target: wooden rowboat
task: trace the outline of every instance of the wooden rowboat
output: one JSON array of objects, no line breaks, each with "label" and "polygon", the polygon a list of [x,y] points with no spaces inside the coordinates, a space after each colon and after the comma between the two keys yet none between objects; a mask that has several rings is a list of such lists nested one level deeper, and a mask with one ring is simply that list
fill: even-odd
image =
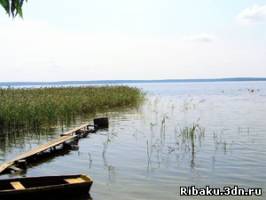
[{"label": "wooden rowboat", "polygon": [[88,195],[90,189],[93,182],[91,178],[85,175],[67,175],[63,176],[56,176],[34,177],[20,178],[14,179],[10,179],[0,180],[0,199],[17,200],[33,198],[40,199],[48,198],[53,199],[64,199],[61,197],[65,197],[74,196]]}]

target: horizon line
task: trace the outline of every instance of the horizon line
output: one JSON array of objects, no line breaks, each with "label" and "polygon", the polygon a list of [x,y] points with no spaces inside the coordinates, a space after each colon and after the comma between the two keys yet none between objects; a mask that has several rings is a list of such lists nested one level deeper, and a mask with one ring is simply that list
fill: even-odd
[{"label": "horizon line", "polygon": [[102,84],[123,83],[154,83],[159,82],[157,83],[164,82],[224,82],[251,81],[266,81],[266,77],[232,77],[230,78],[201,78],[181,79],[155,79],[147,80],[149,79],[136,80],[132,79],[116,80],[91,80],[71,81],[12,81],[8,82],[8,81],[4,82],[0,82],[0,86],[4,86],[25,85],[38,85],[42,84],[46,85],[63,84]]}]

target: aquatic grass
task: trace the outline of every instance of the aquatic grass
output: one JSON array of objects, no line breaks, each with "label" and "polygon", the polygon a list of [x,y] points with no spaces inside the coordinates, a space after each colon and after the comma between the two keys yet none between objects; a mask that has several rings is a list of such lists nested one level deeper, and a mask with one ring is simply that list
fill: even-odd
[{"label": "aquatic grass", "polygon": [[12,88],[4,89],[0,89],[0,128],[13,128],[22,127],[33,128],[42,126],[42,125],[62,123],[72,120],[78,115],[85,115],[103,111],[125,107],[136,107],[143,99],[143,94],[139,89],[126,86],[102,86],[100,87],[93,86],[89,87],[68,87],[46,88],[28,88],[16,89]]},{"label": "aquatic grass", "polygon": [[182,144],[185,145],[185,148],[188,148],[189,151],[191,151],[191,159],[190,163],[192,170],[195,166],[195,152],[196,154],[195,147],[195,141],[198,137],[198,141],[200,142],[202,137],[206,136],[205,135],[205,128],[203,128],[198,124],[193,123],[192,126],[188,126],[184,128],[180,129],[180,131],[182,138]]},{"label": "aquatic grass", "polygon": [[205,129],[203,128],[198,124],[192,124],[192,126],[188,126],[181,129],[180,128],[180,132],[183,137],[183,139],[186,139],[193,140],[198,136],[200,138],[205,135]]}]

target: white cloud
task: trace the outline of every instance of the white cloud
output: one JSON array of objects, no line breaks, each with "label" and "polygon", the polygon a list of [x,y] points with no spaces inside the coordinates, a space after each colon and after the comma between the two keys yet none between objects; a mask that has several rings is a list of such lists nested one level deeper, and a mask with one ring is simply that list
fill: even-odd
[{"label": "white cloud", "polygon": [[255,5],[253,6],[245,9],[241,12],[239,14],[237,17],[237,20],[241,23],[247,24],[258,23],[265,23],[266,21],[266,5]]},{"label": "white cloud", "polygon": [[216,39],[215,36],[209,34],[203,33],[202,34],[187,36],[184,38],[186,41],[192,41],[199,42],[208,43],[212,42]]}]

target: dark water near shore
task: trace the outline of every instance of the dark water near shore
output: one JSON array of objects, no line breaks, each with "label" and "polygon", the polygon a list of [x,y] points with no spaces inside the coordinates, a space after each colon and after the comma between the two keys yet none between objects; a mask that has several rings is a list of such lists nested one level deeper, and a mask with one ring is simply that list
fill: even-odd
[{"label": "dark water near shore", "polygon": [[[139,108],[103,113],[110,118],[110,128],[93,134],[79,142],[80,150],[68,152],[33,166],[23,176],[31,176],[54,175],[82,173],[90,175],[94,181],[91,192],[92,199],[144,199],[199,199],[189,197],[185,198],[179,196],[179,187],[192,185],[201,186],[209,185],[213,187],[222,187],[226,185],[238,185],[245,188],[254,187],[260,187],[266,192],[266,82],[218,82],[216,83],[163,83],[129,84],[142,88],[147,94],[146,102]],[[80,119],[62,130],[60,126],[38,133],[1,133],[0,138],[0,161],[8,160],[17,154],[58,136],[61,132],[80,125],[86,119]],[[194,123],[200,128],[194,139],[183,136],[182,131],[187,127],[192,127]],[[201,199],[265,199],[265,193],[262,197],[206,198]],[[0,178],[14,177],[20,175],[5,175]]]}]

